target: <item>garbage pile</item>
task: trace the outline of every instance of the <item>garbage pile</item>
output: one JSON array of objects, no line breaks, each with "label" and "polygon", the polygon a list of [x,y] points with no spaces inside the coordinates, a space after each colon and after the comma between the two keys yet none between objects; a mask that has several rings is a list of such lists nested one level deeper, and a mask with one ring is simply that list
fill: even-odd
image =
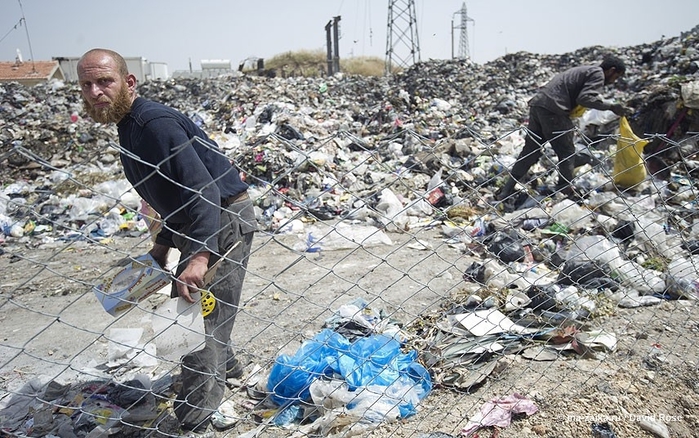
[{"label": "garbage pile", "polygon": [[[616,349],[616,335],[594,327],[594,319],[616,308],[652,305],[668,299],[697,299],[699,248],[695,172],[699,115],[683,101],[682,86],[699,81],[698,27],[682,36],[615,50],[595,46],[559,56],[514,53],[481,66],[460,60],[422,62],[393,77],[262,78],[180,79],[140,84],[139,94],[182,110],[209,132],[246,178],[261,227],[269,233],[296,233],[300,238],[294,251],[310,252],[392,244],[388,232],[404,232],[426,227],[439,227],[443,243],[474,259],[463,275],[466,285],[437,311],[417,318],[405,345],[369,336],[347,338],[353,332],[326,332],[303,346],[298,356],[279,358],[268,391],[288,388],[278,383],[300,375],[298,362],[318,361],[306,374],[341,375],[344,381],[309,379],[289,393],[276,394],[287,420],[298,419],[300,408],[294,402],[328,394],[357,396],[366,382],[347,383],[357,375],[342,375],[341,361],[360,358],[349,353],[364,340],[382,342],[394,353],[378,372],[393,372],[385,387],[396,381],[417,393],[406,394],[413,404],[380,403],[382,415],[408,416],[433,383],[468,390],[499,370],[498,356],[512,352],[533,360],[552,360],[568,353],[597,358]],[[77,84],[53,82],[28,88],[15,84],[1,84],[0,121],[0,242],[6,249],[14,245],[148,233],[148,223],[143,204],[124,178],[119,161],[115,129],[83,119]],[[629,121],[636,135],[650,138],[651,149],[642,152],[656,158],[642,182],[630,188],[610,187],[619,119],[591,111],[581,119],[576,139],[591,157],[574,182],[586,195],[582,204],[537,191],[553,185],[551,169],[535,165],[533,182],[503,208],[492,203],[493,194],[522,146],[528,98],[556,73],[577,64],[598,62],[610,50],[627,59],[628,73],[606,97],[625,102],[635,110]],[[70,405],[83,389],[54,387],[66,408],[66,419],[42,415],[11,426],[26,431],[41,425],[41,433],[58,433],[71,418]],[[399,347],[412,346],[433,377]],[[160,414],[148,398],[145,422]],[[85,430],[97,427],[95,416],[85,417]],[[48,400],[44,387],[25,392]],[[18,413],[28,413],[31,406],[18,400]],[[312,350],[319,345],[336,345],[331,351]],[[110,382],[99,382],[100,388],[111,389]],[[310,357],[309,349],[327,356]]]},{"label": "garbage pile", "polygon": [[[124,436],[145,436],[145,431],[156,425],[163,432],[167,432],[163,418],[167,416],[167,400],[175,395],[171,391],[172,379],[171,375],[165,375],[153,382],[145,375],[140,375],[136,378],[120,383],[112,380],[98,379],[72,384],[62,384],[55,381],[43,383],[37,378],[28,382],[8,401],[0,412],[2,420],[2,432],[15,436],[44,436],[68,438],[87,437],[93,438],[112,435],[118,431]],[[171,424],[171,433],[177,433],[177,427]]]},{"label": "garbage pile", "polygon": [[616,307],[632,308],[659,304],[664,300],[697,300],[699,296],[697,285],[696,212],[688,206],[683,207],[662,201],[657,193],[623,197],[611,192],[591,193],[587,205],[581,206],[570,200],[540,201],[511,213],[443,222],[442,232],[448,244],[473,257],[474,261],[462,274],[466,285],[443,302],[439,309],[416,318],[406,330],[416,335],[413,346],[420,351],[423,363],[433,372],[435,384],[468,390],[479,385],[504,366],[501,360],[505,355],[518,355],[531,360],[548,361],[567,356],[601,359],[616,349],[616,334],[596,327],[598,318],[613,314]]},{"label": "garbage pile", "polygon": [[343,418],[342,424],[352,424],[351,429],[366,431],[377,427],[380,423],[394,421],[414,415],[417,411],[419,402],[427,396],[433,387],[428,371],[417,361],[418,354],[414,349],[404,354],[400,340],[385,334],[373,333],[351,340],[336,331],[325,329],[309,340],[305,341],[293,356],[283,355],[279,356],[272,367],[267,381],[267,389],[279,409],[275,416],[275,424],[285,426],[293,422],[311,422],[316,424],[307,427],[321,430],[340,429],[338,419]]},{"label": "garbage pile", "polygon": [[[418,351],[404,349],[407,335],[401,331],[399,323],[386,316],[385,311],[376,311],[362,299],[339,307],[314,337],[305,341],[294,355],[279,354],[268,371],[254,364],[245,374],[245,378],[230,378],[228,383],[246,390],[233,392],[212,416],[211,421],[216,430],[226,430],[241,421],[240,409],[244,409],[260,423],[259,429],[270,426],[298,428],[306,433],[324,436],[343,436],[367,432],[384,423],[410,417],[418,411],[420,402],[430,393],[432,386],[430,374],[417,360]],[[181,381],[181,375],[164,370],[157,379],[149,377],[144,370],[157,365],[154,348],[149,354],[143,354],[125,344],[137,345],[142,329],[116,329],[119,340],[114,342],[111,365],[125,362],[140,372],[112,378],[98,378],[67,384],[33,378],[6,399],[0,411],[0,432],[19,436],[52,436],[65,438],[118,436],[143,437],[157,433],[178,436],[178,422],[172,414],[172,400]]]},{"label": "garbage pile", "polygon": [[[478,202],[474,188],[494,189],[500,173],[510,165],[522,141],[521,127],[527,116],[526,102],[537,89],[557,72],[579,63],[598,62],[607,51],[617,51],[629,64],[628,73],[607,96],[628,103],[637,113],[631,121],[639,136],[669,134],[672,139],[686,138],[699,123],[696,111],[685,111],[679,127],[672,129],[677,113],[668,112],[669,105],[681,106],[680,86],[698,75],[697,33],[697,28],[681,36],[633,47],[614,49],[592,47],[559,56],[515,52],[482,66],[461,60],[421,62],[393,77],[351,77],[340,74],[325,78],[266,78],[247,76],[226,79],[150,81],[139,86],[140,95],[180,108],[212,134],[256,189],[261,222],[271,231],[305,214],[321,219],[375,216],[382,199],[394,195],[403,203],[415,203],[428,196],[427,183],[442,169],[450,189],[437,200],[442,208],[464,199]],[[117,151],[109,146],[116,138],[113,126],[102,126],[83,118],[77,85],[54,82],[26,88],[14,83],[3,84],[0,111],[0,161],[4,188],[0,221],[8,235],[41,234],[61,235],[81,230],[85,236],[96,230],[92,222],[116,205],[107,193],[95,192],[95,184],[122,180]],[[690,158],[695,139],[678,148],[663,146],[667,168],[680,157]],[[595,136],[616,129],[616,120],[605,120],[606,127],[597,122]],[[120,229],[128,232],[139,227],[126,218]],[[425,205],[416,205],[420,218],[431,215]],[[83,199],[105,195],[106,200],[93,203]],[[74,202],[91,204],[78,212]],[[602,149],[594,152],[603,158],[610,151]],[[393,193],[379,193],[388,185]],[[60,202],[71,195],[71,202]],[[65,218],[71,209],[74,217]]]}]

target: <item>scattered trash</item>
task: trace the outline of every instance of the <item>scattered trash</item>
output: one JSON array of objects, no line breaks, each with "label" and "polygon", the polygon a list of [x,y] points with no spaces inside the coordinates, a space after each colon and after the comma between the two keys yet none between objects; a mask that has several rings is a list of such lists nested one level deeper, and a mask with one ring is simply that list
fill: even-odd
[{"label": "scattered trash", "polygon": [[128,362],[131,367],[155,367],[158,363],[156,352],[156,346],[152,343],[142,343],[141,339],[144,331],[143,328],[110,328],[108,336],[109,342],[108,347],[107,366],[112,368]]},{"label": "scattered trash", "polygon": [[282,355],[277,358],[270,371],[267,387],[272,394],[272,398],[280,407],[275,419],[276,423],[287,424],[299,420],[301,404],[312,403],[324,411],[342,408],[351,416],[361,422],[377,425],[384,421],[390,421],[411,416],[417,411],[419,401],[428,395],[432,387],[430,375],[425,368],[416,361],[417,352],[413,350],[406,353],[401,352],[400,343],[394,338],[379,334],[373,334],[350,341],[338,333],[325,329],[303,344],[293,356]]},{"label": "scattered trash", "polygon": [[177,361],[184,355],[201,347],[205,341],[203,317],[199,301],[201,293],[197,292],[192,294],[195,303],[189,304],[183,298],[170,299],[170,286],[159,292],[166,296],[165,301],[156,308],[150,316],[150,326],[154,333],[158,334],[153,341],[157,347],[158,357],[168,360]]},{"label": "scattered trash", "polygon": [[476,337],[507,332],[512,333],[531,333],[535,331],[516,324],[499,311],[495,309],[488,309],[486,310],[477,310],[473,312],[464,314],[454,315],[454,318],[467,330]]},{"label": "scattered trash", "polygon": [[85,382],[63,385],[53,381],[44,383],[37,379],[31,380],[15,393],[0,412],[3,433],[9,433],[16,436],[90,436],[94,437],[112,435],[121,431],[126,425],[147,427],[166,410],[167,406],[156,402],[158,397],[171,397],[172,393],[169,382],[163,385],[159,380],[152,383],[148,376],[141,374],[134,379],[121,382],[108,379],[97,379]]},{"label": "scattered trash", "polygon": [[617,436],[612,429],[609,423],[594,423],[591,425],[592,437],[595,438],[617,438]]},{"label": "scattered trash", "polygon": [[441,432],[433,432],[431,433],[427,433],[418,435],[418,438],[454,438],[453,435]]},{"label": "scattered trash", "polygon": [[525,349],[522,353],[522,357],[532,360],[541,361],[554,361],[560,357],[560,351],[557,349],[545,346],[536,346]]},{"label": "scattered trash", "polygon": [[[224,151],[247,175],[258,221],[266,232],[299,236],[293,250],[310,254],[394,244],[388,234],[441,226],[445,245],[422,238],[412,240],[404,247],[416,251],[456,251],[469,257],[463,276],[467,294],[445,298],[438,312],[421,314],[405,328],[360,299],[339,308],[319,335],[303,344],[295,355],[278,357],[263,388],[247,388],[254,395],[270,390],[278,405],[272,421],[282,426],[304,419],[298,430],[368,430],[379,422],[411,416],[435,383],[468,390],[505,369],[504,354],[542,362],[573,356],[600,359],[617,348],[616,334],[594,328],[595,317],[612,308],[656,305],[668,299],[698,299],[697,246],[695,141],[688,133],[698,131],[697,107],[697,81],[676,81],[696,74],[697,63],[684,52],[696,40],[696,29],[683,37],[627,49],[629,58],[641,59],[643,50],[652,49],[652,75],[629,67],[627,88],[614,91],[638,110],[620,121],[607,112],[588,110],[577,119],[585,144],[578,146],[582,169],[573,183],[585,194],[584,200],[561,199],[547,166],[534,166],[532,178],[509,205],[492,205],[491,198],[524,141],[520,126],[526,115],[526,99],[542,78],[561,70],[561,58],[518,52],[484,65],[453,60],[420,62],[392,78],[352,78],[340,75],[294,82],[279,102],[279,82],[232,79],[153,81],[139,85],[139,95],[190,109],[191,117],[210,130]],[[3,186],[0,192],[0,242],[2,251],[60,242],[97,241],[113,237],[155,235],[162,223],[125,180],[110,178],[121,171],[112,128],[81,118],[73,84],[53,83],[27,87],[11,83],[1,85],[3,124],[0,128]],[[74,428],[89,437],[115,435],[122,418],[146,422],[163,410],[140,392],[166,394],[172,375],[159,380],[98,381],[82,386],[32,381],[2,409],[3,426],[17,434],[72,436]],[[169,331],[144,346],[142,329],[109,330],[109,365],[151,366],[155,357],[174,360],[203,342],[199,332],[189,329],[202,324],[199,308],[170,299],[150,316],[154,332]],[[141,258],[151,271],[128,270],[93,290],[107,312],[117,316],[165,284],[155,266]],[[537,406],[517,394],[493,400],[469,421],[465,434],[491,424],[506,428],[512,413],[534,414]],[[238,419],[233,405],[227,405],[214,415],[216,428],[229,428]],[[587,48],[565,56],[566,62],[598,62],[598,48]],[[407,350],[408,329],[435,348],[425,351]],[[639,425],[657,436],[668,436],[666,426],[646,419]],[[607,424],[594,424],[593,433],[607,437],[615,436]],[[649,366],[664,362],[662,351],[654,351],[645,359]],[[227,96],[218,102],[187,99],[206,96]],[[652,169],[658,162],[666,169],[663,175]],[[637,137],[633,132],[653,135],[648,140]],[[250,104],[250,88],[255,85],[255,100]],[[442,438],[438,431],[422,438]],[[683,167],[666,164],[681,159]]]},{"label": "scattered trash", "polygon": [[459,432],[467,437],[481,428],[495,426],[503,428],[509,426],[513,415],[523,413],[529,416],[537,412],[538,408],[532,401],[517,393],[507,396],[495,398],[486,403],[480,408],[479,412],[470,418],[466,426]]},{"label": "scattered trash", "polygon": [[392,242],[385,232],[375,227],[370,226],[352,225],[339,223],[332,227],[325,225],[315,225],[309,228],[302,242],[294,246],[295,250],[306,252],[316,252],[324,250],[328,251],[346,249],[352,249],[358,247],[370,247],[380,245],[392,245]]},{"label": "scattered trash", "polygon": [[234,403],[230,400],[225,400],[219,407],[217,411],[213,415],[212,413],[211,422],[214,427],[218,429],[226,429],[231,427],[237,423],[241,419],[236,412]]}]

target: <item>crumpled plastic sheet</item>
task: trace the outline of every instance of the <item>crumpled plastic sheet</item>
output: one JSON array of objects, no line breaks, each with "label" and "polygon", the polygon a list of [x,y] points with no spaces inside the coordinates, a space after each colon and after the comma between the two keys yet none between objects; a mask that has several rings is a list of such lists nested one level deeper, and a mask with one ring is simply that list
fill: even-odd
[{"label": "crumpled plastic sheet", "polygon": [[470,418],[466,426],[461,430],[461,434],[468,436],[479,429],[485,427],[493,426],[506,427],[510,425],[513,414],[517,414],[524,413],[531,416],[539,410],[534,402],[515,392],[514,394],[507,396],[495,398],[485,403],[477,414]]},{"label": "crumpled plastic sheet", "polygon": [[390,413],[403,418],[410,416],[416,412],[418,402],[428,395],[432,388],[431,378],[427,370],[417,361],[417,353],[414,349],[406,353],[401,352],[400,343],[393,338],[383,335],[373,335],[359,338],[351,342],[342,335],[325,328],[312,339],[305,342],[293,356],[281,355],[276,359],[268,377],[267,388],[272,393],[272,399],[281,407],[280,414],[303,401],[311,400],[311,385],[318,379],[340,376],[347,385],[347,389],[353,393],[353,405],[365,404],[364,415],[371,418],[374,422],[379,422]]}]

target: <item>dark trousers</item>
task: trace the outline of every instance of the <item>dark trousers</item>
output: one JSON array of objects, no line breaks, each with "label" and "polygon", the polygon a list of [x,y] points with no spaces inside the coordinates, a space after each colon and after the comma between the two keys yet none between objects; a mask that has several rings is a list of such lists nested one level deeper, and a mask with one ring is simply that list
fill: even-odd
[{"label": "dark trousers", "polygon": [[[231,335],[240,300],[242,289],[256,224],[253,205],[249,199],[229,205],[221,214],[221,230],[218,235],[219,252],[223,254],[239,241],[238,246],[221,262],[214,278],[208,289],[215,297],[216,303],[212,312],[204,317],[205,341],[203,349],[185,355],[182,359],[182,388],[179,392],[175,404],[175,413],[184,428],[194,430],[205,427],[208,419],[218,408],[224,396],[226,377],[226,365]],[[182,254],[177,274],[183,270],[190,255],[189,247],[191,242],[186,240],[186,227],[173,237],[173,241]],[[210,266],[220,258],[212,254],[209,262]]]},{"label": "dark trousers", "polygon": [[521,182],[531,167],[538,162],[543,153],[543,147],[548,141],[558,157],[558,171],[559,175],[557,189],[567,191],[572,181],[575,162],[575,146],[573,140],[573,132],[574,126],[572,121],[568,116],[554,113],[544,108],[534,106],[530,108],[528,130],[524,146],[511,172],[512,178]]}]

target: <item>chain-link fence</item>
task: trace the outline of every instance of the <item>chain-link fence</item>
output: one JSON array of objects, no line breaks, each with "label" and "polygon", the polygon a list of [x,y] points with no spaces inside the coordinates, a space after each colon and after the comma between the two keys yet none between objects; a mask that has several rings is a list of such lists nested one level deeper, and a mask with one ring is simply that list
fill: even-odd
[{"label": "chain-link fence", "polygon": [[[252,143],[222,150],[246,177],[258,221],[232,341],[243,374],[228,380],[223,405],[212,418],[216,436],[453,436],[477,432],[482,436],[696,436],[699,395],[697,384],[697,235],[693,154],[697,136],[690,133],[682,142],[663,138],[667,150],[681,151],[681,160],[669,164],[670,179],[647,176],[643,163],[618,168],[619,133],[575,133],[581,148],[575,184],[583,199],[572,200],[555,191],[555,155],[548,150],[510,197],[501,202],[495,200],[525,134],[519,128],[490,141],[469,130],[437,141],[400,128],[373,145],[347,130],[325,138],[308,139],[284,126]],[[51,159],[17,147],[11,150],[43,165],[47,175],[6,190],[6,237],[2,254],[1,357],[3,434],[38,436],[179,436],[172,405],[180,380],[180,357],[204,345],[202,309],[171,298],[169,285],[114,317],[106,312],[95,289],[152,247],[146,212],[131,186],[123,182],[114,147],[105,146],[72,172],[57,171]],[[613,181],[630,169],[641,170],[640,182],[624,188]],[[96,171],[88,164],[97,157],[111,164]]]}]

